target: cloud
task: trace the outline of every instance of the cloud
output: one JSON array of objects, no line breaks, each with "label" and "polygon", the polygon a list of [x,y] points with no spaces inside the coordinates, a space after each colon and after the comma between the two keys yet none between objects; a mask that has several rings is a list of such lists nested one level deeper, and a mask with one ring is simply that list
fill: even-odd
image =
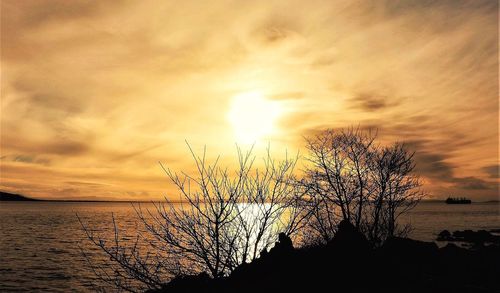
[{"label": "cloud", "polygon": [[72,20],[83,18],[94,15],[99,9],[100,5],[95,5],[87,1],[74,1],[70,4],[65,1],[57,0],[50,0],[50,3],[41,3],[37,1],[29,1],[24,1],[20,5],[27,9],[28,13],[27,17],[22,19],[22,21],[26,26],[33,27],[39,26],[49,22],[56,22]]},{"label": "cloud", "polygon": [[265,45],[274,45],[278,43],[283,42],[291,38],[296,35],[301,34],[297,31],[299,28],[297,22],[287,19],[282,16],[278,15],[272,15],[253,31],[252,35],[261,42]]},{"label": "cloud", "polygon": [[350,100],[353,108],[358,109],[369,112],[382,110],[386,108],[397,106],[399,103],[391,99],[387,96],[382,95],[374,93],[362,93],[355,96]]},{"label": "cloud", "polygon": [[29,163],[33,163],[34,159],[34,157],[25,155],[18,155],[13,158],[13,161],[18,162]]},{"label": "cloud", "polygon": [[54,115],[53,111],[61,111],[68,115],[81,113],[84,109],[85,99],[81,99],[74,97],[77,95],[70,97],[58,96],[57,94],[51,93],[46,94],[40,93],[42,94],[37,94],[29,95],[28,102],[31,107],[29,114],[36,114],[36,111],[40,111],[40,109],[43,109],[53,115]]},{"label": "cloud", "polygon": [[70,141],[63,141],[59,142],[53,142],[45,145],[39,150],[44,153],[63,155],[81,155],[89,150],[89,145],[84,142]]},{"label": "cloud", "polygon": [[500,165],[491,165],[489,166],[483,167],[482,170],[485,173],[491,178],[500,178]]},{"label": "cloud", "polygon": [[449,163],[450,159],[450,154],[442,153],[431,153],[425,146],[426,142],[420,141],[413,141],[406,144],[415,151],[416,171],[425,177],[430,178],[438,184],[451,184],[451,188],[467,191],[482,190],[487,191],[491,191],[492,195],[498,191],[499,186],[498,182],[492,182],[473,176],[460,177],[455,175],[456,171],[459,167]]},{"label": "cloud", "polygon": [[[281,149],[303,146],[302,136],[322,129],[355,126],[378,128],[381,141],[407,141],[416,143],[419,168],[430,179],[432,187],[480,188],[482,183],[471,178],[489,182],[498,174],[482,168],[498,157],[498,3],[494,1],[289,1],[215,2],[131,1],[100,2],[51,0],[42,2],[27,1],[2,1],[1,39],[2,45],[2,113],[1,118],[2,184],[41,195],[70,196],[75,186],[58,187],[60,182],[96,182],[108,184],[98,190],[101,196],[112,197],[136,190],[138,197],[143,189],[152,196],[165,186],[158,181],[150,182],[141,176],[157,177],[157,161],[164,160],[179,169],[189,168],[189,160],[185,152],[185,138],[197,146],[207,145],[213,154],[229,154],[237,136],[226,118],[232,97],[244,92],[261,91],[284,106],[284,113],[275,126],[278,131],[260,142]],[[79,184],[79,196],[94,189]],[[480,197],[491,197],[494,189],[483,189]]]},{"label": "cloud", "polygon": [[425,176],[440,180],[441,181],[451,181],[453,178],[453,171],[454,167],[450,164],[445,161],[446,157],[442,154],[437,154],[422,152],[417,151],[415,157],[417,167],[417,171]]},{"label": "cloud", "polygon": [[64,156],[75,156],[87,153],[90,149],[89,143],[82,141],[76,141],[61,139],[55,139],[52,141],[45,142],[31,141],[21,141],[13,139],[9,141],[9,137],[3,137],[2,145],[3,149],[22,151],[30,154],[22,155],[18,155],[19,161],[32,162],[35,155],[41,155],[46,154]]},{"label": "cloud", "polygon": [[453,178],[452,182],[456,185],[454,186],[461,189],[470,190],[488,190],[498,188],[498,184],[485,181],[481,179],[474,177],[464,177],[462,178]]},{"label": "cloud", "polygon": [[92,182],[74,181],[67,181],[63,183],[65,183],[72,186],[80,187],[82,186],[92,188],[100,188],[108,186],[107,184],[98,183]]},{"label": "cloud", "polygon": [[305,93],[301,92],[281,92],[283,93],[275,94],[269,97],[269,99],[276,100],[295,100],[302,99],[305,97]]}]

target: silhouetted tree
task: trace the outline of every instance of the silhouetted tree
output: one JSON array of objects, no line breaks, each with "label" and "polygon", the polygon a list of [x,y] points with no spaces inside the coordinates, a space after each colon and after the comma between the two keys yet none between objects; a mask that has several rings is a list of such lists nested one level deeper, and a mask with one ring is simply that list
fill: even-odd
[{"label": "silhouetted tree", "polygon": [[[238,148],[238,169],[233,172],[219,166],[218,159],[210,165],[206,160],[205,150],[200,158],[189,147],[196,166],[196,175],[175,172],[161,165],[168,177],[180,193],[180,197],[174,201],[168,196],[163,203],[154,203],[154,210],[144,209],[140,206],[135,206],[137,214],[145,229],[134,245],[127,246],[119,241],[118,230],[115,225],[115,241],[107,243],[104,239],[97,237],[84,225],[88,238],[110,257],[113,274],[99,267],[95,270],[100,279],[123,289],[131,291],[148,288],[153,289],[161,288],[162,284],[173,276],[207,272],[214,278],[226,276],[239,265],[257,258],[262,250],[269,248],[276,241],[280,231],[290,235],[297,232],[306,220],[307,209],[302,200],[303,189],[293,175],[297,157],[291,159],[287,157],[282,161],[274,161],[268,151],[261,168],[254,167],[255,158],[250,152],[242,153]],[[141,241],[151,253],[142,253],[146,250],[137,244]]]},{"label": "silhouetted tree", "polygon": [[388,147],[381,147],[375,144],[376,134],[370,131],[363,131],[356,127],[338,131],[327,130],[307,139],[308,154],[307,159],[308,163],[302,183],[308,188],[313,208],[309,229],[316,233],[324,242],[329,241],[336,232],[337,224],[343,219],[353,224],[355,228],[364,232],[373,242],[378,242],[383,238],[405,230],[398,230],[396,222],[400,214],[405,212],[414,206],[422,196],[418,177],[412,173],[414,167],[413,156],[402,144],[396,143]]},{"label": "silhouetted tree", "polygon": [[413,159],[414,153],[409,152],[403,143],[396,143],[390,146],[379,148],[374,151],[370,161],[370,181],[373,187],[369,199],[371,208],[369,210],[371,213],[366,229],[368,237],[374,242],[377,243],[386,238],[397,235],[405,235],[409,230],[410,226],[398,227],[397,221],[399,216],[415,206],[423,196],[423,192],[420,188],[421,184],[419,177],[412,173],[415,167]]},{"label": "silhouetted tree", "polygon": [[218,159],[211,163],[207,163],[205,150],[200,158],[189,148],[196,167],[195,174],[179,173],[161,166],[172,183],[177,187],[179,198],[166,197],[165,202],[153,203],[153,209],[144,208],[140,205],[134,205],[139,221],[143,227],[133,242],[122,241],[113,215],[114,236],[110,239],[96,234],[82,222],[85,232],[92,243],[100,249],[108,259],[104,263],[94,263],[90,255],[84,251],[94,272],[101,280],[125,291],[136,292],[146,289],[161,289],[167,281],[176,276],[206,273],[216,279],[228,275],[240,265],[254,260],[276,242],[279,234],[310,244],[326,243],[334,237],[341,221],[351,224],[354,229],[363,233],[374,245],[378,245],[390,236],[402,235],[408,231],[408,226],[400,227],[397,222],[400,215],[415,206],[422,196],[419,178],[413,174],[414,167],[413,154],[401,143],[384,146],[376,145],[374,133],[356,128],[337,131],[327,130],[307,140],[308,146],[307,164],[302,178],[296,179],[294,172],[298,157],[276,161],[272,159],[269,150],[258,169],[251,151],[244,153],[238,148],[238,165],[234,171],[219,166]]},{"label": "silhouetted tree", "polygon": [[[153,242],[151,237],[147,238],[141,233],[137,234],[131,241],[126,241],[116,223],[115,217],[112,213],[113,237],[106,237],[101,234],[96,234],[96,227],[87,227],[79,216],[77,216],[87,237],[99,250],[97,253],[89,249],[83,249],[81,246],[81,251],[87,261],[89,266],[99,280],[106,284],[114,286],[117,292],[142,292],[146,289],[160,289],[164,282],[164,280],[183,273],[180,260],[175,257],[165,253],[166,252]],[[93,284],[96,292],[105,292],[110,291],[99,284]]]}]

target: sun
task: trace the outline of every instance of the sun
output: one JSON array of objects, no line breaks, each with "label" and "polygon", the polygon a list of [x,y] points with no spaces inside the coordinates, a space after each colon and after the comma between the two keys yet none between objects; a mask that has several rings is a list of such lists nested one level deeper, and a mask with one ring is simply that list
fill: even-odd
[{"label": "sun", "polygon": [[281,104],[277,101],[266,99],[264,95],[260,92],[254,91],[256,92],[249,92],[241,93],[233,97],[230,109],[228,113],[228,119],[233,128],[236,139],[238,143],[247,144],[253,144],[277,132],[276,122],[283,111]]}]

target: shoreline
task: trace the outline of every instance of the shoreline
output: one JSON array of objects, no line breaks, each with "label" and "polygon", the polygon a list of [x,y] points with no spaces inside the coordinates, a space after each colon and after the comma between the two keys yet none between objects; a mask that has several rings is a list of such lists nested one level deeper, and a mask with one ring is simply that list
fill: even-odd
[{"label": "shoreline", "polygon": [[499,292],[500,282],[497,277],[500,272],[500,241],[488,245],[484,242],[472,248],[464,248],[452,243],[440,248],[436,243],[396,237],[388,238],[380,247],[371,247],[365,237],[350,224],[341,222],[336,236],[327,244],[301,248],[294,248],[290,239],[285,236],[281,237],[272,249],[253,261],[239,266],[226,277],[213,278],[206,273],[195,275],[180,275],[165,283],[161,289],[145,291],[149,293],[204,292],[308,292],[322,292],[324,288],[335,287],[335,292],[473,292]]}]

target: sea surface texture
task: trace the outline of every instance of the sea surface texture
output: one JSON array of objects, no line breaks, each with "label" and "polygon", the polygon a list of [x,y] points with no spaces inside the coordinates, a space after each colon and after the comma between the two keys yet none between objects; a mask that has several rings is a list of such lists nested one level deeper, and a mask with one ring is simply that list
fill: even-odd
[{"label": "sea surface texture", "polygon": [[[113,237],[112,213],[114,215],[121,239],[126,240],[133,239],[142,226],[138,222],[134,209],[130,203],[103,203],[25,202],[0,202],[0,292],[93,292],[96,277],[82,253],[82,249],[95,259],[102,254],[87,241],[76,214],[97,233]],[[500,205],[496,203],[474,203],[470,205],[450,205],[434,202],[423,202],[402,218],[402,222],[411,223],[413,227],[411,238],[433,242],[439,232],[446,229],[450,231],[468,229],[500,229]],[[143,208],[152,208],[152,204],[143,204]]]}]

